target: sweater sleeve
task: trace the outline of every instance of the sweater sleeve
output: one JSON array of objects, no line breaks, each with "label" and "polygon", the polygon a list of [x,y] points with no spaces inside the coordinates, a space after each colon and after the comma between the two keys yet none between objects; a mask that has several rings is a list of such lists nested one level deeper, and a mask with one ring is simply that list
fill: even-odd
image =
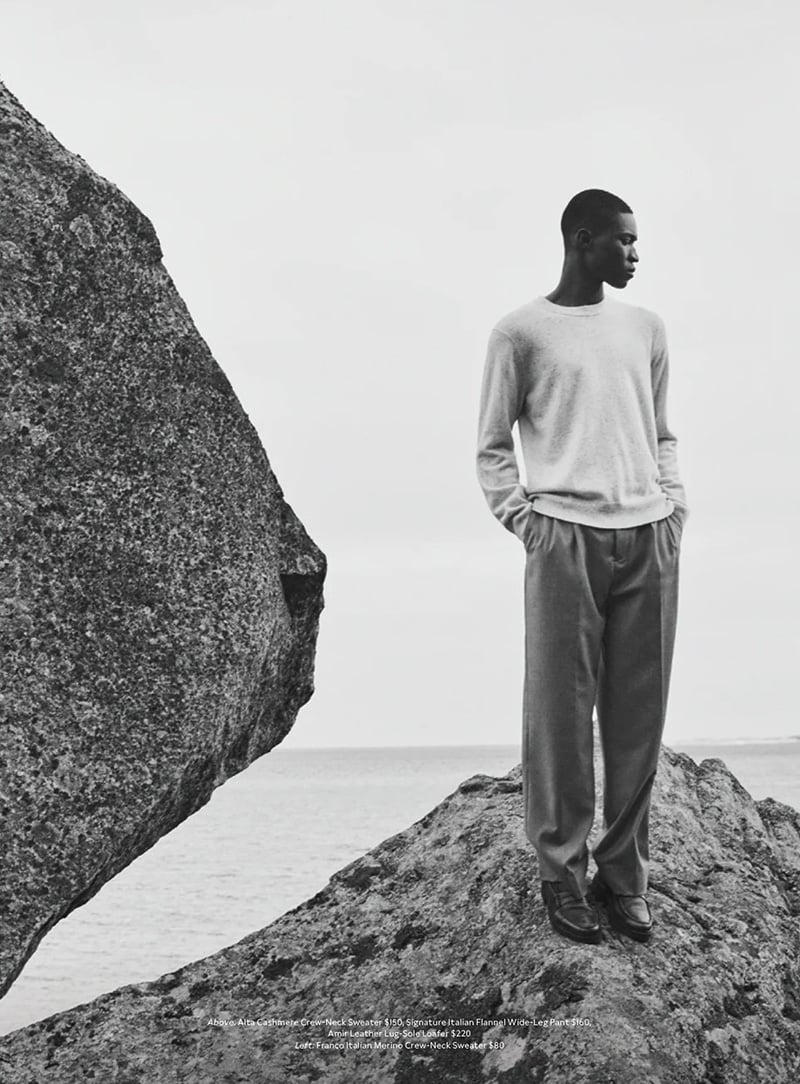
[{"label": "sweater sleeve", "polygon": [[674,503],[676,516],[684,523],[689,513],[684,486],[680,480],[677,456],[677,438],[667,424],[667,397],[669,374],[669,360],[666,333],[664,325],[660,318],[656,317],[653,340],[651,367],[654,404],[658,444],[658,459],[659,483],[666,496]]},{"label": "sweater sleeve", "polygon": [[481,389],[478,431],[477,462],[478,479],[490,510],[503,525],[524,540],[524,529],[528,521],[531,505],[520,479],[512,432],[523,406],[525,391],[521,380],[513,343],[510,337],[495,328],[490,335]]}]

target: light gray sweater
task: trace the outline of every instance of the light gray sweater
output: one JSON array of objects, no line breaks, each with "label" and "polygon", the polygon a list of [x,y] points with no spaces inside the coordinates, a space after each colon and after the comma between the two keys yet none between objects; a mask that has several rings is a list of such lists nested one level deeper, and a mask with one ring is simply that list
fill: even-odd
[{"label": "light gray sweater", "polygon": [[[531,508],[553,517],[597,527],[629,527],[661,519],[675,512],[682,525],[688,513],[684,488],[679,477],[675,436],[667,426],[668,351],[663,321],[648,310],[606,298],[596,305],[561,307],[541,296],[502,318],[491,332],[481,391],[477,464],[479,481],[491,510],[504,526],[524,539]],[[521,484],[512,433],[517,423],[527,485]]]}]

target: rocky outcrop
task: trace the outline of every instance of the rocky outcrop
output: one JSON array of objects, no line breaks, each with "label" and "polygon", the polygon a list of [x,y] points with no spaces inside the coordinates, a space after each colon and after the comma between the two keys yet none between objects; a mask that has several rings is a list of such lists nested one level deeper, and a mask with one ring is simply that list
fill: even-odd
[{"label": "rocky outcrop", "polygon": [[0,398],[0,646],[0,993],[4,992],[46,930],[206,801],[215,787],[282,740],[312,689],[312,669],[326,562],[285,501],[256,434],[162,265],[159,243],[151,224],[123,194],[67,151],[0,85]]},{"label": "rocky outcrop", "polygon": [[605,941],[582,947],[552,933],[540,900],[534,859],[523,833],[519,768],[504,778],[474,776],[419,822],[336,874],[318,896],[230,949],[148,984],[130,986],[9,1036],[0,1046],[7,1084],[53,1079],[62,1084],[90,1081],[181,1082],[274,1081],[397,1084],[732,1084],[763,1080],[788,1084],[800,1078],[800,814],[771,800],[755,803],[720,761],[695,762],[665,749],[653,798],[651,899],[658,928],[648,946],[621,937],[604,925]]}]

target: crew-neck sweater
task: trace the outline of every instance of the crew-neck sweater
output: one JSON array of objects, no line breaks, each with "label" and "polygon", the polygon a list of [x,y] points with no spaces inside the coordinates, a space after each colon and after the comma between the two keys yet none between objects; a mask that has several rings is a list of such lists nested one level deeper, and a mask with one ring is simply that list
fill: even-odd
[{"label": "crew-neck sweater", "polygon": [[[477,464],[479,481],[491,511],[503,525],[524,539],[531,511],[595,527],[635,527],[676,513],[682,524],[689,511],[678,469],[676,437],[667,424],[668,349],[663,320],[649,310],[606,298],[596,304],[567,307],[540,296],[501,318],[491,331],[481,387]],[[512,433],[516,423],[525,471],[525,485],[520,480]]]}]

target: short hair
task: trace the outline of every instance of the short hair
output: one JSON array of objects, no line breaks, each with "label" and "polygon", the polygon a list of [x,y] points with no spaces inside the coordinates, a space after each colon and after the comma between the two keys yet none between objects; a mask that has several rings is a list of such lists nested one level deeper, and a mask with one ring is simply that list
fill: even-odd
[{"label": "short hair", "polygon": [[599,189],[587,189],[573,196],[565,207],[561,220],[561,231],[565,242],[579,227],[585,227],[594,235],[604,232],[611,224],[615,216],[620,213],[632,213],[631,207],[619,197],[610,192]]}]

